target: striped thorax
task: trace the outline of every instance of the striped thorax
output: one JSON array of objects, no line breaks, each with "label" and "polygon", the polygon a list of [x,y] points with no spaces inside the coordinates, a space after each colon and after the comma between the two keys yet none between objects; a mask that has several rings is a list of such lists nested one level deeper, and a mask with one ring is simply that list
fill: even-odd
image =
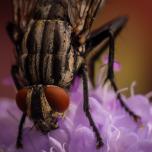
[{"label": "striped thorax", "polygon": [[72,28],[66,22],[57,20],[39,20],[34,22],[26,34],[25,34],[22,45],[22,51],[20,55],[19,62],[21,66],[21,70],[22,70],[24,74],[24,79],[25,77],[28,81],[30,85],[37,84],[51,84],[63,87],[66,87],[71,84],[71,82],[73,79],[74,74],[78,68],[80,63],[79,63],[81,59],[78,59],[77,53],[73,48],[71,44],[71,38]]}]

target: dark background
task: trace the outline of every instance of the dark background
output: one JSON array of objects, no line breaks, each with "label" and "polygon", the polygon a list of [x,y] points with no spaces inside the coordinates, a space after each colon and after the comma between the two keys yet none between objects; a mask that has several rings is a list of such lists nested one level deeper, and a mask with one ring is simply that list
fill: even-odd
[{"label": "dark background", "polygon": [[[120,88],[129,87],[132,82],[135,81],[137,82],[137,92],[146,93],[152,90],[152,69],[151,65],[152,59],[152,0],[146,0],[144,1],[140,0],[108,0],[105,6],[101,12],[98,16],[96,20],[93,28],[96,28],[110,20],[118,16],[125,15],[129,16],[129,20],[127,25],[116,41],[116,59],[122,64],[122,68],[120,72],[116,74],[116,79]],[[0,60],[0,97],[7,97],[11,98],[15,96],[15,90],[14,86],[10,82],[10,68],[14,61],[13,54],[13,46],[8,37],[5,30],[6,23],[10,20],[11,16],[11,9],[10,0],[1,0],[0,3],[0,53],[1,51]]]}]

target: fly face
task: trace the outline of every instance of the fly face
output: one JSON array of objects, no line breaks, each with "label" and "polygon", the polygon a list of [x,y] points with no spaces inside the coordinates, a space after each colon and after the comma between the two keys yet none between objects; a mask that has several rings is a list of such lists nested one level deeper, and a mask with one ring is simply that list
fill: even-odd
[{"label": "fly face", "polygon": [[22,111],[28,115],[30,119],[34,122],[36,128],[37,128],[43,132],[44,133],[46,133],[50,131],[51,130],[58,128],[58,119],[62,116],[64,112],[68,107],[69,103],[69,99],[68,95],[65,90],[59,87],[50,85],[48,86],[36,85],[31,87],[30,87],[19,90],[16,97],[16,101],[18,106]]}]

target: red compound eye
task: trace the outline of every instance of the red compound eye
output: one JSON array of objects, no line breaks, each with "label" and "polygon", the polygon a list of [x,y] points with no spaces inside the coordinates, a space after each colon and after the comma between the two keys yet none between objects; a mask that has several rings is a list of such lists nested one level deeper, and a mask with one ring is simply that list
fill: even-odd
[{"label": "red compound eye", "polygon": [[16,102],[18,106],[21,111],[26,112],[27,107],[26,104],[26,100],[28,89],[26,88],[22,88],[24,89],[20,89],[17,94],[16,97]]},{"label": "red compound eye", "polygon": [[69,104],[69,97],[66,91],[63,89],[59,87],[55,86],[47,86],[49,87],[45,87],[44,90],[46,97],[46,98],[53,110],[58,111],[56,112],[61,112],[61,113],[65,111],[68,108]]}]

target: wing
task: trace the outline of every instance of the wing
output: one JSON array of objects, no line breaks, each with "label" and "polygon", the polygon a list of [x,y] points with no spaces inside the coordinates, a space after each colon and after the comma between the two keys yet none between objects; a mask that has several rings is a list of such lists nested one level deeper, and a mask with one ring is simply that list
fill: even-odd
[{"label": "wing", "polygon": [[88,33],[92,25],[94,19],[99,9],[104,4],[105,0],[68,0],[68,13],[70,20],[71,23],[74,29],[74,31],[77,35],[81,33]]},{"label": "wing", "polygon": [[13,12],[12,21],[9,22],[6,28],[7,28],[7,31],[11,39],[17,46],[20,41],[21,41],[22,37],[26,30],[28,25],[32,18],[32,14],[37,2],[37,0],[11,0],[13,9]]}]

